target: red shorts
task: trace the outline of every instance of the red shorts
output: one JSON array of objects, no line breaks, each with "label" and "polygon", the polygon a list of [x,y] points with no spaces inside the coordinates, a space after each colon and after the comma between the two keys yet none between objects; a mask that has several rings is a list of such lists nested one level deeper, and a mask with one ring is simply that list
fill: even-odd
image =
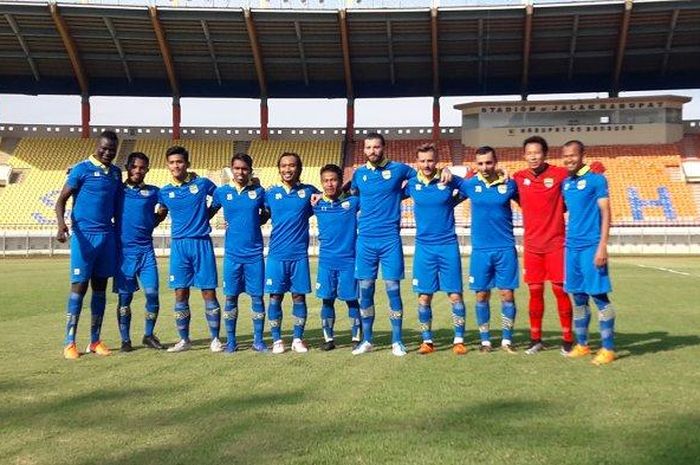
[{"label": "red shorts", "polygon": [[554,283],[563,283],[564,279],[564,248],[562,247],[546,253],[536,253],[525,250],[523,255],[524,265],[524,281],[529,284],[543,283],[546,281],[550,281]]}]

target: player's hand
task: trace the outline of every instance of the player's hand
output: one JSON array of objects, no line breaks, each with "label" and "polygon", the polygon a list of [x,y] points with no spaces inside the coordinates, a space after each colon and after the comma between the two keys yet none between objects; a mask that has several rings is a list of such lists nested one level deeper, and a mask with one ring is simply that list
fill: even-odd
[{"label": "player's hand", "polygon": [[310,200],[311,205],[314,206],[322,199],[322,194],[318,193],[315,193],[311,195]]},{"label": "player's hand", "polygon": [[607,266],[608,260],[608,256],[607,247],[600,245],[597,250],[594,259],[594,263],[596,267],[601,268]]},{"label": "player's hand", "polygon": [[65,243],[67,240],[69,234],[69,230],[68,226],[64,223],[58,225],[58,231],[56,236],[56,240],[61,243]]},{"label": "player's hand", "polygon": [[501,176],[507,181],[510,180],[511,177],[509,172],[507,168],[505,167],[500,167],[497,169],[497,173]]},{"label": "player's hand", "polygon": [[449,168],[445,168],[441,171],[440,182],[440,183],[444,184],[448,184],[452,181],[453,175]]}]

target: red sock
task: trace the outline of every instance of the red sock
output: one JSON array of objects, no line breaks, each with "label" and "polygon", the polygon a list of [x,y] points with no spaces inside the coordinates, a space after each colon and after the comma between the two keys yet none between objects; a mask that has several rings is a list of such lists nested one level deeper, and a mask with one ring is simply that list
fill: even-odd
[{"label": "red sock", "polygon": [[552,290],[556,298],[559,317],[562,330],[562,339],[566,342],[573,342],[572,325],[572,304],[569,295],[564,291],[562,283],[552,283]]},{"label": "red sock", "polygon": [[542,335],[542,322],[544,311],[544,287],[542,283],[536,283],[534,284],[529,284],[529,294],[530,292],[529,304],[530,338],[534,341],[541,341]]}]

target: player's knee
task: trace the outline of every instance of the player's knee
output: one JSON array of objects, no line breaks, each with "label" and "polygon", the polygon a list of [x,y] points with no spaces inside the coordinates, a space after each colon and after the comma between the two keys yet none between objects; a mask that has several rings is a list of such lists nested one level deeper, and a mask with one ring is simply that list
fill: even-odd
[{"label": "player's knee", "polygon": [[394,292],[399,291],[400,287],[400,281],[396,280],[384,280],[387,293],[388,292]]},{"label": "player's knee", "polygon": [[87,292],[88,288],[88,282],[82,282],[78,283],[73,283],[71,286],[71,293],[78,294],[82,296],[85,296]]},{"label": "player's knee", "polygon": [[305,303],[306,299],[306,298],[305,294],[292,294],[292,298],[294,303]]},{"label": "player's knee", "polygon": [[462,294],[458,293],[450,293],[448,297],[450,301],[452,304],[456,304],[463,303],[463,298]]},{"label": "player's knee", "polygon": [[216,298],[216,290],[214,289],[203,289],[201,292],[203,299],[208,300],[215,300]]},{"label": "player's knee", "polygon": [[489,300],[490,298],[490,292],[488,291],[477,291],[476,294],[476,300],[479,302],[484,302]]},{"label": "player's knee", "polygon": [[431,305],[433,295],[431,294],[420,294],[418,298],[419,304],[424,306],[428,306]]},{"label": "player's knee", "polygon": [[607,294],[597,294],[591,296],[594,302],[599,309],[601,309],[606,307],[611,303]]},{"label": "player's knee", "polygon": [[94,293],[95,292],[103,292],[105,291],[107,286],[108,278],[96,278],[96,277],[91,279],[91,287]]},{"label": "player's knee", "polygon": [[371,279],[361,279],[363,280],[359,280],[359,286],[361,291],[367,291],[374,288],[375,284],[375,280]]},{"label": "player's knee", "polygon": [[262,296],[251,296],[251,301],[253,305],[261,305],[263,304],[263,300]]},{"label": "player's knee", "polygon": [[500,290],[500,296],[502,301],[505,302],[513,302],[514,300],[514,294],[513,290]]},{"label": "player's knee", "polygon": [[567,293],[565,291],[563,285],[563,283],[552,283],[552,291],[556,297],[561,297],[566,296]]},{"label": "player's knee", "polygon": [[532,283],[528,284],[529,291],[531,296],[543,297],[544,293],[544,284],[542,283]]},{"label": "player's knee", "polygon": [[574,302],[576,306],[583,306],[588,305],[589,299],[588,295],[584,293],[575,293],[573,294],[574,300]]},{"label": "player's knee", "polygon": [[283,297],[281,294],[270,294],[270,302],[273,303],[277,304],[281,304]]}]

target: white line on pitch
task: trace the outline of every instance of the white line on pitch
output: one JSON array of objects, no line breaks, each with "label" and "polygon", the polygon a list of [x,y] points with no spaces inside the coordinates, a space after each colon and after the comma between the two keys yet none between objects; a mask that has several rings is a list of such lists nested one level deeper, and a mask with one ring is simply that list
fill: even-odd
[{"label": "white line on pitch", "polygon": [[679,271],[663,267],[649,266],[641,264],[636,264],[636,266],[643,268],[659,270],[659,271],[663,271],[675,274],[677,274],[685,276],[697,277],[699,277],[690,273]]}]

